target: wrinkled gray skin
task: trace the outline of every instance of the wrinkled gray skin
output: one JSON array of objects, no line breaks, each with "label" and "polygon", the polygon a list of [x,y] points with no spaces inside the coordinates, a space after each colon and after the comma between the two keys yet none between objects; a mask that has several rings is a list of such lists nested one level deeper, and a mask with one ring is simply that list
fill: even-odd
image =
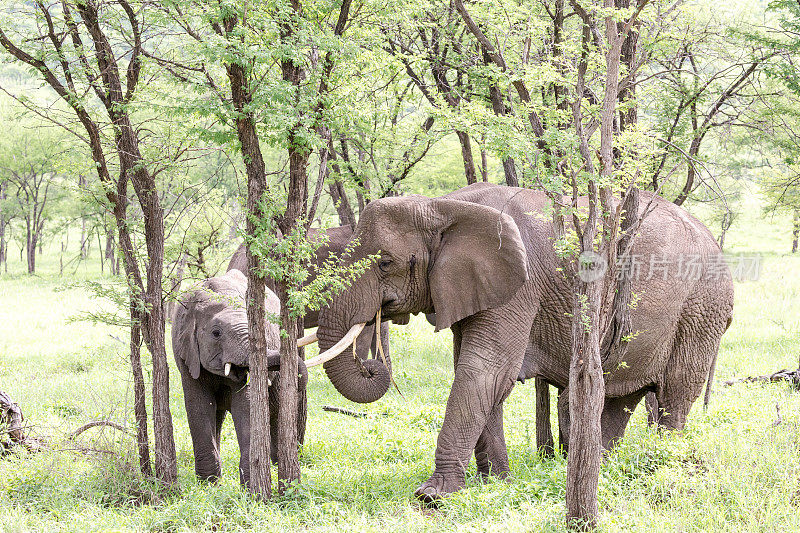
[{"label": "wrinkled gray skin", "polygon": [[[369,403],[380,399],[387,391],[391,383],[391,361],[389,349],[389,323],[381,323],[381,344],[388,367],[384,365],[377,349],[374,323],[366,326],[356,340],[356,353],[362,361],[363,368],[359,371],[366,373],[366,379],[362,380],[362,387],[340,392],[351,400],[360,403]],[[353,234],[352,226],[346,225],[326,230],[328,241],[317,249],[314,267],[320,266],[332,255],[337,258],[342,256]],[[228,271],[235,269],[246,274],[247,268],[246,248],[243,243],[236,251],[228,264]],[[334,363],[325,367],[326,372],[336,387],[342,382],[341,376],[350,374],[350,364],[343,365]],[[319,311],[308,310],[304,317],[304,328],[317,327]],[[395,323],[406,324],[409,319],[409,315],[396,317]],[[308,234],[310,239],[318,238],[320,231],[312,228]],[[267,285],[271,290],[275,290],[274,283],[271,279],[267,279]],[[352,356],[352,350],[348,348],[347,353]],[[374,359],[369,358],[371,350]]]},{"label": "wrinkled gray skin", "polygon": [[[232,415],[240,451],[239,474],[242,485],[248,485],[250,477],[249,449],[250,445],[250,408],[249,391],[246,382],[249,352],[248,327],[245,303],[247,280],[241,272],[234,270],[222,276],[207,279],[180,297],[175,307],[172,330],[172,343],[176,364],[180,372],[189,427],[193,444],[196,474],[200,480],[216,481],[221,475],[220,448],[220,433],[227,411]],[[278,326],[269,322],[266,326],[270,385],[269,390],[270,411],[271,455],[274,463],[277,459],[278,371],[280,367]],[[306,421],[306,396],[307,372],[304,362],[299,360],[298,442],[303,443]],[[276,296],[269,291],[265,307],[268,313],[279,313],[280,305]],[[226,362],[232,365],[230,376],[223,375]]]},{"label": "wrinkled gray skin", "polygon": [[[380,306],[385,319],[409,313],[435,312],[437,329],[449,328],[453,331],[455,374],[437,444],[434,474],[415,491],[417,496],[429,502],[465,486],[465,469],[474,450],[479,474],[508,475],[509,465],[502,424],[503,404],[518,378],[540,377],[556,387],[567,388],[571,350],[570,330],[571,291],[558,270],[547,198],[542,192],[479,183],[434,200],[419,195],[372,201],[363,212],[355,234],[360,243],[353,253],[354,260],[381,251],[381,260],[320,313],[318,334],[321,351],[330,347],[354,324],[371,321]],[[632,291],[640,298],[632,314],[633,330],[639,334],[630,341],[624,361],[607,373],[606,398],[602,419],[602,440],[607,448],[622,437],[631,412],[645,393],[653,390],[663,411],[659,423],[667,428],[683,428],[689,409],[700,393],[732,315],[733,289],[729,269],[711,267],[722,259],[720,248],[708,230],[681,208],[649,193],[641,192],[641,212],[653,199],[653,209],[643,221],[631,253],[648,263],[652,256],[676,258],[696,254],[703,271],[699,279],[679,279],[675,272],[634,278]],[[351,371],[336,388],[346,396],[365,379],[351,362]],[[345,353],[325,364],[345,365],[352,357]]]}]

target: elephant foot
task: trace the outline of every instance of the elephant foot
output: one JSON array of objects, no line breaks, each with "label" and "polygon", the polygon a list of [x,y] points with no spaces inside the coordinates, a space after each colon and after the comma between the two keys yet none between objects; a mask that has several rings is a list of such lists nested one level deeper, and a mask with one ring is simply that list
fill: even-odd
[{"label": "elephant foot", "polygon": [[464,475],[445,475],[435,473],[415,491],[414,496],[424,503],[431,505],[436,505],[439,500],[448,495],[465,487],[466,485]]}]

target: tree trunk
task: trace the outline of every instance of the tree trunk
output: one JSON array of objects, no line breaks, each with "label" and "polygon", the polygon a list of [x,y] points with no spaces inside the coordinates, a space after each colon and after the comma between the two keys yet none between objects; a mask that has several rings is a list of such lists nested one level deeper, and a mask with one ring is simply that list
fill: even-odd
[{"label": "tree trunk", "polygon": [[112,275],[118,275],[117,265],[115,259],[115,236],[113,226],[109,225],[106,230],[106,242],[105,257],[108,262],[110,271]]},{"label": "tree trunk", "polygon": [[[265,324],[266,316],[264,307],[266,287],[261,260],[251,247],[247,246],[247,276],[248,282],[246,298],[250,355],[250,380],[249,384],[250,404],[250,475],[249,490],[255,497],[265,501],[271,498],[270,418]],[[260,225],[267,215],[263,211],[261,201],[266,191],[265,163],[261,152],[252,110],[247,109],[252,101],[248,88],[249,80],[245,62],[231,62],[225,66],[231,89],[231,98],[236,113],[236,126],[248,183],[246,234],[250,237],[256,237],[263,231]],[[222,21],[226,36],[233,40],[231,34],[239,23],[236,16],[232,14]]]},{"label": "tree trunk", "polygon": [[7,223],[0,212],[0,267],[7,261],[6,252],[6,227]]},{"label": "tree trunk", "polygon": [[104,274],[105,262],[105,253],[102,247],[102,244],[100,232],[97,233],[98,244],[99,256],[99,260],[101,268],[101,274]]},{"label": "tree trunk", "polygon": [[[354,229],[356,224],[355,215],[351,205],[346,195],[346,191],[340,182],[337,180],[329,184],[329,192],[334,205],[337,211],[340,225],[351,225]],[[338,174],[338,165],[336,165],[335,168]]]},{"label": "tree trunk", "polygon": [[6,229],[8,222],[2,208],[3,202],[6,198],[6,181],[0,181],[0,266],[7,262]]},{"label": "tree trunk", "polygon": [[[289,305],[289,293],[290,287],[283,279],[276,284],[281,305],[281,327],[287,335],[281,339],[278,429],[278,469],[279,489],[282,493],[291,485],[299,482],[301,476],[298,455],[297,427],[298,379],[297,320],[291,316]],[[308,193],[307,166],[309,151],[305,146],[302,121],[298,120],[290,129],[288,137],[289,176],[287,204],[285,212],[277,219],[278,226],[284,237],[296,231],[304,231],[302,221],[306,214]],[[293,86],[294,98],[299,110],[300,98],[300,85],[304,77],[304,71],[290,57],[281,61],[282,78]],[[292,21],[281,25],[281,41],[290,44],[294,42],[296,29]],[[293,18],[302,16],[302,8],[299,0],[291,0],[290,4]]]},{"label": "tree trunk", "polygon": [[27,266],[28,274],[34,274],[36,265],[36,258],[37,236],[34,232],[29,229],[27,236]]},{"label": "tree trunk", "polygon": [[[604,402],[605,387],[599,348],[599,307],[602,284],[598,281],[587,283],[576,280],[577,290],[573,300],[572,339],[573,351],[570,369],[568,390],[570,422],[566,493],[567,519],[571,526],[583,529],[594,528],[598,514],[597,492],[602,450],[600,421]],[[588,320],[591,327],[586,327],[583,320]]]},{"label": "tree trunk", "polygon": [[[498,116],[505,116],[507,111],[504,101],[503,95],[496,83],[490,83],[489,88],[490,99],[494,113]],[[512,187],[519,187],[519,180],[517,176],[515,163],[512,157],[507,157],[502,160],[506,184]],[[481,46],[484,64],[488,66],[494,64],[487,50]]]},{"label": "tree trunk", "polygon": [[[86,217],[82,215],[81,218],[80,250],[80,258],[85,259],[88,255],[88,250],[87,221]],[[84,190],[87,184],[86,181],[86,177],[83,175],[79,175],[78,180],[78,185],[79,189]]]},{"label": "tree trunk", "polygon": [[130,359],[134,383],[134,413],[137,429],[137,445],[141,474],[146,477],[152,477],[152,472],[149,447],[148,426],[144,378],[141,363],[141,325],[135,302],[131,300],[130,309],[131,324],[130,337]]},{"label": "tree trunk", "polygon": [[794,212],[793,222],[792,243],[792,253],[797,253],[798,249],[798,241],[800,237],[800,209],[795,209]]},{"label": "tree trunk", "polygon": [[456,130],[456,135],[457,135],[461,146],[461,150],[467,184],[470,185],[477,182],[477,177],[473,157],[470,138],[467,132]]},{"label": "tree trunk", "polygon": [[540,454],[545,457],[552,457],[554,454],[554,441],[550,421],[550,396],[549,385],[541,378],[535,378],[535,384],[536,406],[536,433],[537,449]]},{"label": "tree trunk", "polygon": [[481,161],[481,167],[480,169],[482,182],[488,182],[488,161],[487,152],[485,146],[485,134],[484,137],[484,142],[481,143],[480,151]]},{"label": "tree trunk", "polygon": [[[247,250],[248,272],[247,309],[250,351],[250,376],[249,393],[251,398],[250,407],[250,483],[249,490],[258,498],[265,501],[271,498],[270,430],[269,391],[265,328],[266,316],[264,307],[266,288],[260,259],[248,245]],[[237,127],[245,158],[248,177],[248,188],[246,232],[248,236],[255,236],[260,231],[255,222],[263,220],[265,216],[260,207],[260,201],[266,190],[264,167],[252,117],[237,117]],[[236,65],[230,65],[228,71],[241,69]],[[235,96],[242,85],[233,90]],[[247,158],[250,153],[259,156]],[[244,82],[244,71],[240,80]]]}]

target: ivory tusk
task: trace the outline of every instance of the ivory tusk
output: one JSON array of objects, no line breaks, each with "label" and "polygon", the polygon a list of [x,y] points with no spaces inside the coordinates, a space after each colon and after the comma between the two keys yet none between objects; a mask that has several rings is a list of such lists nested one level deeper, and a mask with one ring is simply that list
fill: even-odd
[{"label": "ivory tusk", "polygon": [[312,333],[297,340],[297,347],[301,347],[315,343],[318,341],[317,333],[316,331]]},{"label": "ivory tusk", "polygon": [[231,363],[225,363],[224,370],[224,375],[227,376],[230,374],[231,367]]},{"label": "ivory tusk", "polygon": [[354,342],[365,326],[365,323],[361,323],[353,326],[342,339],[329,349],[313,358],[306,361],[306,367],[308,368],[322,364],[332,359],[341,353]]}]

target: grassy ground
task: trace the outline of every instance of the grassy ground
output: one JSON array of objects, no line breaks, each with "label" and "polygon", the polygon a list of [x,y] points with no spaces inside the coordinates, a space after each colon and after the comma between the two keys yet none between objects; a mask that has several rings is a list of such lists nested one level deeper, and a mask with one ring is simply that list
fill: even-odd
[{"label": "grassy ground", "polygon": [[[267,504],[252,503],[239,489],[236,472],[238,453],[231,423],[224,428],[224,480],[217,486],[200,485],[194,480],[191,448],[180,386],[173,366],[171,402],[179,459],[180,495],[155,497],[148,485],[136,480],[131,439],[110,428],[89,430],[72,443],[63,436],[91,419],[107,417],[130,424],[131,387],[121,329],[67,321],[74,313],[99,306],[83,289],[59,290],[67,279],[100,277],[94,266],[71,267],[66,276],[58,276],[58,259],[54,252],[42,258],[42,275],[28,277],[14,260],[0,281],[0,387],[20,403],[36,434],[48,438],[53,451],[14,455],[0,460],[0,531],[237,531],[241,530],[376,531],[557,531],[563,529],[565,460],[542,460],[535,451],[533,386],[517,386],[508,401],[505,419],[514,480],[481,484],[470,475],[468,489],[449,497],[438,511],[424,510],[410,497],[415,487],[429,475],[452,373],[449,331],[436,334],[419,318],[406,327],[393,327],[392,338],[397,380],[405,400],[393,391],[375,405],[355,406],[340,397],[319,370],[312,371],[307,442],[302,453],[303,484],[293,495]],[[733,228],[727,239],[732,252],[758,251],[765,254],[760,280],[736,284],[735,320],[722,342],[714,396],[708,412],[696,405],[685,432],[662,435],[648,428],[641,405],[635,414],[623,443],[608,457],[601,474],[600,495],[603,531],[800,531],[800,396],[784,384],[721,386],[724,379],[797,367],[800,331],[800,258],[782,254],[789,248],[786,220],[761,220],[753,208]],[[321,411],[325,403],[386,415],[370,419],[357,419]],[[74,451],[77,445],[115,452],[90,454]]]}]

